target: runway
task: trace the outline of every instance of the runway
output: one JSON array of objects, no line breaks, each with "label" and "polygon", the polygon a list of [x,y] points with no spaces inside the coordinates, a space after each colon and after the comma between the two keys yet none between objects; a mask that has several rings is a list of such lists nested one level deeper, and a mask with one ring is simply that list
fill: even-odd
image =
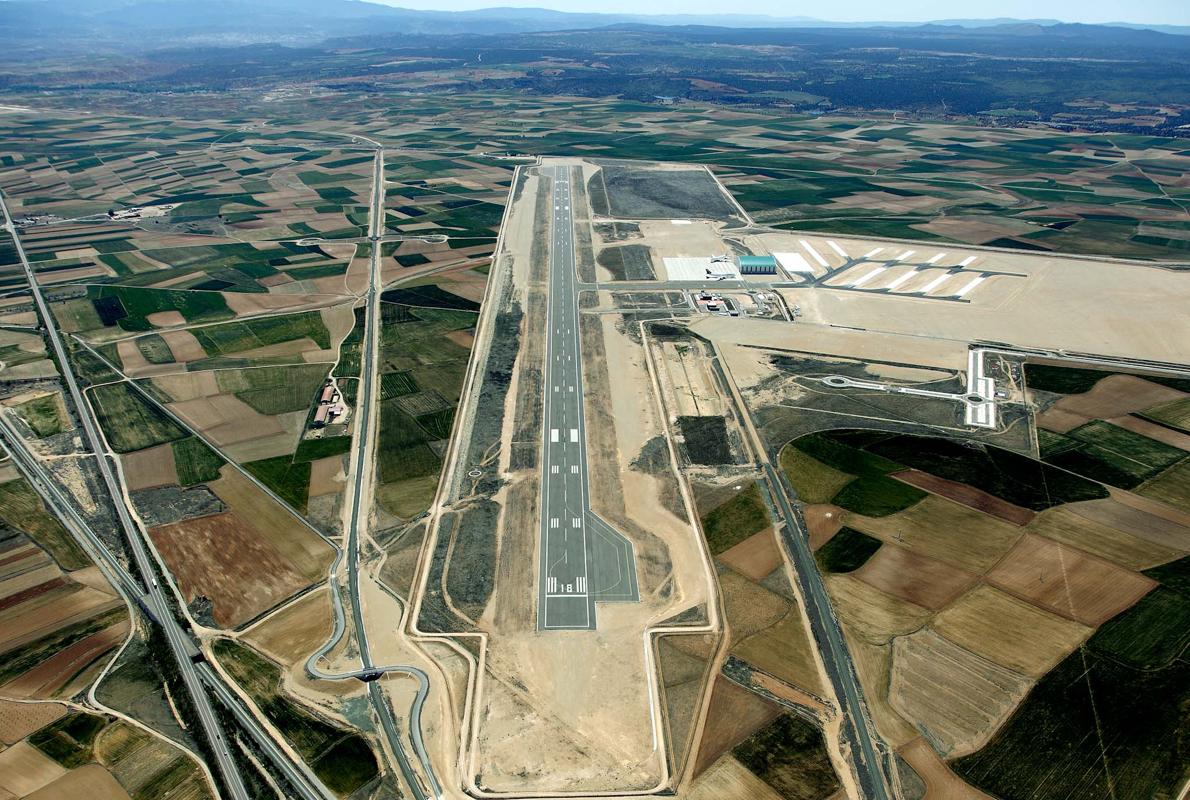
[{"label": "runway", "polygon": [[541,492],[541,554],[538,591],[538,630],[593,630],[596,626],[596,601],[639,601],[632,545],[615,529],[590,511],[578,305],[570,168],[565,167],[543,168],[543,175],[552,178],[552,213],[546,330],[547,345],[544,376],[542,485]]}]

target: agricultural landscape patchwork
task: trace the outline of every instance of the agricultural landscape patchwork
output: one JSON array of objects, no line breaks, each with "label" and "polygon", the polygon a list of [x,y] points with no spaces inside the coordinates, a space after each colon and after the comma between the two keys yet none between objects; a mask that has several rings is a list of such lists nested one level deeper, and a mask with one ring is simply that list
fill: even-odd
[{"label": "agricultural landscape patchwork", "polygon": [[42,101],[9,85],[1,91],[0,199],[0,797],[207,798],[581,797],[674,795],[687,798],[994,798],[1036,800],[1179,798],[1190,781],[1190,315],[1190,153],[1184,141],[1105,121],[1073,130],[886,114],[875,108],[833,113],[708,97],[681,100],[514,85],[508,69],[426,63],[440,43],[416,41],[415,69],[362,88],[301,77],[174,97],[148,86],[57,89]]}]

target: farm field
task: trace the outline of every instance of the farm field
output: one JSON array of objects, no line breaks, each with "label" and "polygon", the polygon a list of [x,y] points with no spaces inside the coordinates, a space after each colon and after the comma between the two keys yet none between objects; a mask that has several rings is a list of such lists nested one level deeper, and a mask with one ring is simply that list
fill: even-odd
[{"label": "farm field", "polygon": [[470,350],[455,334],[472,330],[476,323],[477,303],[433,285],[388,290],[381,297],[383,321],[380,360],[380,388],[381,392],[377,500],[381,509],[399,519],[409,519],[426,510],[436,490],[443,452],[452,427]]},{"label": "farm field", "polygon": [[[601,793],[623,763],[635,789],[651,785],[647,707],[622,700],[647,686],[664,713],[650,753],[666,752],[678,797],[821,800],[855,793],[838,715],[845,703],[814,634],[767,473],[749,455],[764,447],[787,481],[878,733],[902,757],[907,796],[1018,800],[1167,797],[1183,783],[1190,515],[1190,385],[1184,380],[1058,367],[988,354],[1001,414],[996,430],[972,430],[952,397],[827,390],[826,373],[961,394],[969,341],[1033,348],[1028,331],[992,335],[998,311],[1026,301],[1056,266],[1123,270],[1143,288],[1160,265],[1057,258],[1062,253],[1170,261],[1189,251],[1183,211],[1187,150],[1176,140],[1134,133],[1064,133],[992,108],[979,128],[884,112],[852,119],[818,95],[761,92],[752,74],[730,105],[703,102],[732,86],[651,83],[641,98],[575,95],[576,80],[615,80],[641,31],[591,34],[599,63],[554,56],[564,32],[517,41],[529,49],[487,52],[489,64],[456,63],[448,52],[390,61],[371,46],[324,55],[317,79],[253,86],[259,68],[292,75],[268,48],[228,86],[164,96],[137,83],[32,93],[6,87],[0,185],[138,515],[214,658],[339,797],[406,796],[360,682],[318,682],[302,664],[334,628],[327,577],[338,544],[356,416],[370,256],[380,261],[377,463],[358,562],[367,588],[382,552],[401,551],[382,575],[399,598],[365,595],[388,657],[426,666],[432,684],[422,728],[444,783],[473,779],[472,793],[524,785],[543,795],[558,774]],[[546,647],[524,587],[535,582],[544,264],[545,222],[504,207],[542,186],[540,169],[512,170],[541,154],[580,158],[573,202],[593,510],[627,533],[640,580],[640,603],[600,602],[597,635],[561,634],[574,651]],[[9,462],[0,462],[0,695],[75,700],[134,629],[105,699],[189,743],[149,657],[153,641]],[[0,700],[0,797],[204,800],[214,794],[181,751],[123,721]],[[0,412],[10,416],[105,536],[119,538],[78,450],[77,417],[56,376],[6,234],[0,234]],[[705,316],[681,291],[627,284],[668,277],[671,254],[763,255],[783,247],[815,260],[762,303],[754,275],[737,294],[746,318]],[[373,139],[384,144],[384,229],[370,241]],[[935,273],[980,275],[977,299],[923,289]],[[858,244],[874,236],[890,252],[864,294]],[[412,681],[380,683],[405,736]],[[710,58],[785,59],[747,42],[703,48]],[[886,300],[899,280],[905,296],[857,321],[838,310]],[[1104,319],[1104,356],[1125,358],[1117,332],[1129,320]],[[425,637],[461,629],[486,634],[452,649]],[[483,467],[441,479],[448,451]],[[571,702],[541,714],[546,697],[596,698],[587,716]],[[459,401],[474,348],[478,402]],[[438,521],[451,533],[446,548],[418,548]],[[367,58],[367,91],[337,70]],[[1102,306],[1070,296],[1069,316],[1091,318]],[[820,286],[812,282],[840,258],[856,263]],[[589,679],[599,663],[619,669],[616,685]],[[495,319],[479,327],[490,272]],[[914,249],[924,266],[886,261]],[[1168,126],[1185,108],[1152,109]],[[895,73],[902,62],[864,49]],[[335,655],[359,657],[349,636]],[[699,627],[699,635],[649,629]],[[87,114],[65,102],[85,95]]]},{"label": "farm field", "polygon": [[68,710],[59,704],[45,703],[34,705],[24,719],[27,725],[23,736],[0,754],[0,787],[12,796],[48,800],[60,798],[107,798],[122,800],[167,796],[181,800],[208,800],[214,796],[198,765],[176,748],[134,726],[107,716]]},{"label": "farm field", "polygon": [[[834,605],[853,647],[878,727],[893,744],[907,744],[918,734],[959,776],[949,778],[1002,797],[1057,798],[1052,777],[1071,769],[1084,796],[1094,796],[1103,778],[1080,743],[1088,733],[1090,692],[1107,692],[1111,704],[1132,683],[1119,669],[1158,670],[1148,681],[1176,680],[1177,654],[1185,644],[1180,581],[1190,543],[1190,528],[1147,511],[1121,502],[1088,476],[1055,481],[1048,496],[1040,497],[1016,475],[1054,475],[1049,466],[1003,451],[954,447],[946,441],[867,432],[834,431],[791,442],[780,455],[798,495],[819,502],[833,501],[837,522],[812,541]],[[1100,720],[1111,741],[1110,764],[1118,760],[1133,797],[1147,797],[1152,786],[1176,784],[1164,755],[1147,754],[1135,722],[1122,705]],[[864,515],[837,502],[841,490],[866,474],[908,480],[931,493],[900,510],[882,516]],[[1055,738],[1049,746],[1028,754],[1029,767],[1009,768],[1005,759],[1023,756],[1026,737]],[[1049,385],[1086,393],[1104,375],[1074,383],[1061,374]],[[917,756],[938,781],[946,764]],[[1072,679],[1082,658],[1091,666],[1085,681]],[[909,473],[892,471],[889,462],[912,467]],[[1141,706],[1158,701],[1159,691],[1140,700]],[[1167,732],[1177,726],[1168,717],[1160,717]],[[1055,703],[1073,704],[1055,717]],[[1147,408],[1153,397],[1130,402]],[[1127,389],[1140,383],[1114,381]]]},{"label": "farm field", "polygon": [[6,525],[0,536],[0,653],[0,690],[6,698],[38,699],[68,695],[78,688],[77,679],[93,670],[126,637],[129,627],[124,603],[60,525],[45,510],[39,498],[22,479],[0,484],[0,518]]}]

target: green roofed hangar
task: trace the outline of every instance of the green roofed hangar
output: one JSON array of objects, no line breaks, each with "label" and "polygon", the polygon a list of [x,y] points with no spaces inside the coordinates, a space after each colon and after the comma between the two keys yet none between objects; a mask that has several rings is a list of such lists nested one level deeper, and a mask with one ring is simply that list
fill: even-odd
[{"label": "green roofed hangar", "polygon": [[777,261],[775,257],[771,255],[764,255],[758,256],[750,255],[748,256],[740,256],[738,259],[739,270],[742,275],[756,275],[777,274]]}]

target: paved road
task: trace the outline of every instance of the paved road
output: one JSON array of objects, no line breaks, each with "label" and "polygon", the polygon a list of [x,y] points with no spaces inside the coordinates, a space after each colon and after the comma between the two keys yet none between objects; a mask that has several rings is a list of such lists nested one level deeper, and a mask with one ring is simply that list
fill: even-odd
[{"label": "paved road", "polygon": [[[125,496],[108,458],[94,418],[74,375],[54,319],[45,300],[19,238],[4,196],[0,192],[0,208],[4,213],[5,227],[12,239],[65,382],[84,430],[85,438],[96,459],[102,478],[109,493],[138,571],[146,580],[156,574],[152,560],[139,528],[124,502]],[[214,753],[217,764],[229,794],[238,800],[247,800],[248,795],[241,776],[229,751],[229,745],[190,657],[196,646],[178,624],[158,582],[153,578],[145,593],[144,603],[162,627],[205,735]]]},{"label": "paved road", "polygon": [[839,624],[834,615],[805,532],[807,528],[799,510],[794,509],[773,466],[766,460],[764,467],[785,523],[781,528],[781,534],[793,561],[794,571],[806,605],[806,609],[825,669],[833,684],[843,713],[844,735],[851,745],[852,756],[863,797],[872,800],[890,800],[888,766],[875,744],[879,739],[868,718],[857,676]]},{"label": "paved road", "polygon": [[[373,661],[364,621],[359,588],[359,533],[368,523],[370,514],[366,506],[373,474],[368,464],[375,464],[376,424],[373,413],[379,343],[381,276],[381,244],[385,223],[384,151],[377,145],[374,166],[369,232],[371,244],[369,282],[365,300],[366,315],[361,360],[360,386],[357,401],[357,444],[352,473],[351,508],[348,522],[346,554],[350,602],[360,653],[361,675],[379,675],[382,671]],[[425,800],[427,796],[407,756],[393,712],[379,684],[373,680],[368,682],[368,694],[406,783],[417,800]],[[423,764],[434,798],[442,794],[428,759]],[[414,741],[421,743],[421,734],[419,728],[411,734]],[[425,753],[423,744],[418,753]]]},{"label": "paved road", "polygon": [[[128,572],[61,491],[42,463],[30,451],[26,442],[4,414],[0,414],[0,441],[22,473],[87,554],[98,566],[118,592],[150,614],[150,610],[142,587]],[[278,771],[285,775],[303,800],[332,800],[335,796],[310,770],[303,762],[294,762],[276,744],[269,735],[209,665],[201,664],[196,667],[200,676],[220,702],[227,707],[270,760]]]}]

